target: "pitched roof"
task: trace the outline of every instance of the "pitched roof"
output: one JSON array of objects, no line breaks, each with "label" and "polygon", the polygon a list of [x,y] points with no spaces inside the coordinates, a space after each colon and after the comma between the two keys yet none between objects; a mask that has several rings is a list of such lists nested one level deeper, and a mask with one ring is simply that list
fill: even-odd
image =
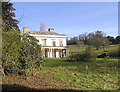
[{"label": "pitched roof", "polygon": [[29,34],[33,34],[46,35],[59,35],[66,36],[63,34],[59,34],[55,32],[43,31],[27,31],[29,32],[25,32]]}]

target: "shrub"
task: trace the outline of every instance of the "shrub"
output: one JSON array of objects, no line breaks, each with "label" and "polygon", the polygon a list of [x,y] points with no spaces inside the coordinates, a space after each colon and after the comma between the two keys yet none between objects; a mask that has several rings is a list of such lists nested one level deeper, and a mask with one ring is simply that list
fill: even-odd
[{"label": "shrub", "polygon": [[94,50],[93,46],[88,46],[90,47],[86,48],[84,56],[86,62],[87,61],[95,61],[97,56],[96,55],[95,51]]},{"label": "shrub", "polygon": [[86,48],[85,52],[81,53],[78,53],[72,54],[70,58],[72,59],[70,60],[83,61],[87,61],[88,62],[97,60],[96,59],[96,54],[94,50],[93,46],[90,46]]}]

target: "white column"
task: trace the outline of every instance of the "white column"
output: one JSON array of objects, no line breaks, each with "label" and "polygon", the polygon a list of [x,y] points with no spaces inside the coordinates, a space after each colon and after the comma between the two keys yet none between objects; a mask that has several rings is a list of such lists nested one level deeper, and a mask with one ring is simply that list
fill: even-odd
[{"label": "white column", "polygon": [[49,50],[48,58],[50,58],[50,47]]},{"label": "white column", "polygon": [[61,58],[62,56],[62,48],[61,50]]},{"label": "white column", "polygon": [[58,58],[60,58],[60,49],[58,49]]},{"label": "white column", "polygon": [[56,49],[56,58],[59,58],[59,51],[60,50]]}]

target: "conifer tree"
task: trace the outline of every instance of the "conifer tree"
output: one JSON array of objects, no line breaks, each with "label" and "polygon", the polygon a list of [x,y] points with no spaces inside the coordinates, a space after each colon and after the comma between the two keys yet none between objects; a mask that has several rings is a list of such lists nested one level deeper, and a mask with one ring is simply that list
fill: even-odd
[{"label": "conifer tree", "polygon": [[13,8],[13,4],[9,2],[2,2],[2,71],[3,73],[8,70],[8,72],[14,72],[18,71],[18,67],[20,66],[19,62],[20,54],[20,43],[21,41],[19,28],[17,24],[18,24],[18,22],[15,18],[14,20],[15,14],[13,11],[16,9]]},{"label": "conifer tree", "polygon": [[12,30],[17,31],[19,30],[18,23],[19,23],[18,20],[14,19],[15,15],[14,10],[15,12],[15,8],[13,8],[13,4],[9,2],[2,2],[2,30],[7,32],[8,31]]}]

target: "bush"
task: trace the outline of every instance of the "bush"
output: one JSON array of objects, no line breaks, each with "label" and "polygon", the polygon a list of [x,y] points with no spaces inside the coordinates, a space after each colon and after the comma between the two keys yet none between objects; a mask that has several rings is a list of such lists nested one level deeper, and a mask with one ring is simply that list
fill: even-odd
[{"label": "bush", "polygon": [[96,54],[94,50],[93,46],[88,46],[90,47],[86,48],[85,52],[84,56],[85,54],[84,58],[85,56],[85,61],[95,61],[97,56],[96,55]]},{"label": "bush", "polygon": [[70,59],[71,57],[71,60],[80,61],[87,61],[88,62],[97,60],[96,59],[96,54],[94,50],[93,46],[90,46],[86,48],[85,52],[81,53],[76,53],[72,55],[71,55]]}]

